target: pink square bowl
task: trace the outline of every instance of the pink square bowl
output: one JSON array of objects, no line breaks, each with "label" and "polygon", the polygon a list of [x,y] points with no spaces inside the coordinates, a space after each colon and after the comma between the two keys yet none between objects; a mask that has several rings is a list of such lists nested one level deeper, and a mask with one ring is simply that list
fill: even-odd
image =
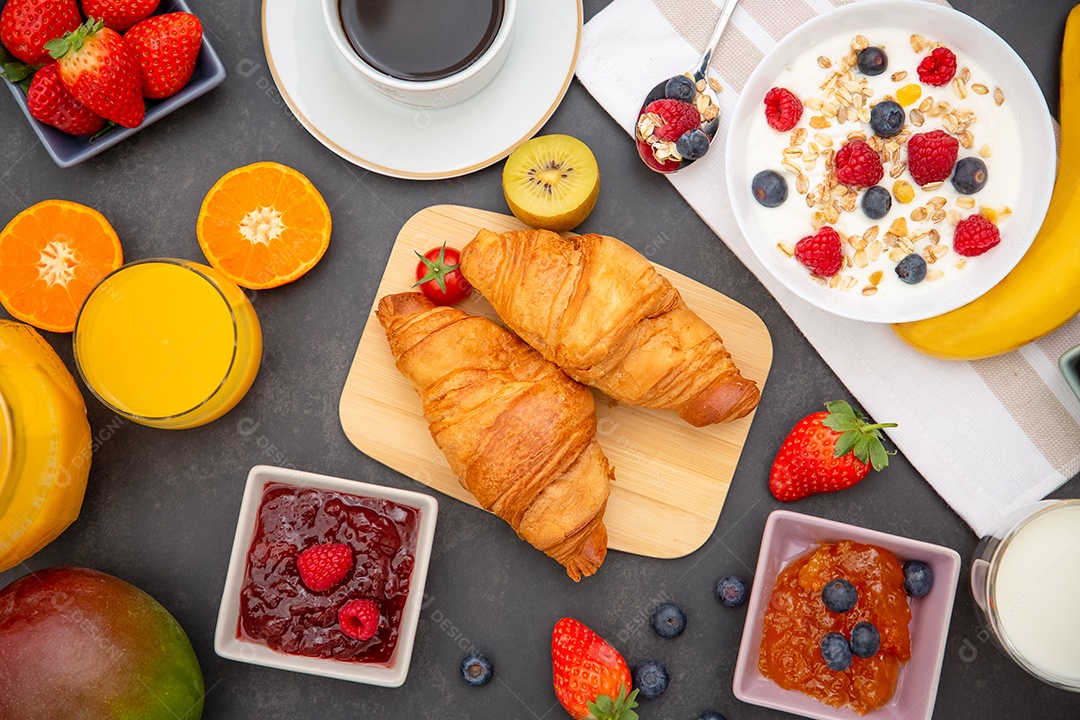
[{"label": "pink square bowl", "polygon": [[[819,720],[855,720],[861,717],[912,720],[930,720],[935,705],[940,673],[961,565],[960,555],[952,549],[890,534],[783,510],[777,510],[770,515],[766,523],[734,676],[733,689],[735,696],[744,702]],[[912,659],[902,667],[896,691],[888,704],[864,717],[847,708],[833,708],[799,692],[784,690],[761,674],[757,666],[762,636],[764,613],[778,575],[791,561],[817,546],[819,542],[837,542],[842,540],[875,545],[891,551],[901,563],[910,560],[921,560],[931,567],[935,580],[933,588],[926,597],[910,600],[911,610]]]}]

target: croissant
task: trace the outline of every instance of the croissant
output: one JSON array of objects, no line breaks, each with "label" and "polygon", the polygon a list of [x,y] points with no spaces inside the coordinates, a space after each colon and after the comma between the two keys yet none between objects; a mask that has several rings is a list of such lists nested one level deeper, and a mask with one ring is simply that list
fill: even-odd
[{"label": "croissant", "polygon": [[674,410],[686,421],[698,427],[743,417],[757,406],[761,393],[754,382],[743,378],[717,332],[686,306],[677,290],[638,252],[615,238],[591,234],[566,239],[547,230],[522,230],[500,234],[483,229],[461,252],[461,271],[469,282],[489,301],[503,321],[526,342],[579,382],[598,388],[612,398],[631,405]]},{"label": "croissant", "polygon": [[572,580],[591,575],[601,566],[607,550],[607,532],[603,520],[613,471],[595,438],[596,420],[594,401],[588,389],[578,384],[505,329],[487,318],[468,315],[454,308],[436,306],[419,293],[402,293],[381,298],[376,314],[385,331],[397,367],[419,393],[432,437],[463,485],[481,505],[509,523],[519,536],[564,566]]}]

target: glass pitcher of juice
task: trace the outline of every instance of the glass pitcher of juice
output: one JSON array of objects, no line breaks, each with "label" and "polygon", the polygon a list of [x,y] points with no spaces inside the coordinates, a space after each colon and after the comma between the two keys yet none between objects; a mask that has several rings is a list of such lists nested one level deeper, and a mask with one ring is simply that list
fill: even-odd
[{"label": "glass pitcher of juice", "polygon": [[83,398],[70,373],[53,350],[33,328],[22,323],[0,319],[0,572],[21,563],[53,540],[76,519],[82,504],[91,461],[91,434]]},{"label": "glass pitcher of juice", "polygon": [[105,277],[91,292],[80,310],[73,337],[76,365],[91,392],[114,412],[134,422],[163,429],[183,429],[205,424],[225,414],[241,400],[254,381],[261,360],[262,336],[255,310],[241,288],[210,267],[185,260],[153,259],[129,263]]}]

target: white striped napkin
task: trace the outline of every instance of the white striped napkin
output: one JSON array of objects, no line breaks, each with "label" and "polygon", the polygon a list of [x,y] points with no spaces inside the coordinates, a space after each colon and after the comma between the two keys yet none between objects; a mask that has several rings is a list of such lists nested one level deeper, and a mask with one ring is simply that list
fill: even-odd
[{"label": "white striped napkin", "polygon": [[[752,253],[728,205],[715,200],[726,196],[723,152],[713,152],[698,162],[693,172],[670,176],[671,182],[693,208],[771,292],[870,415],[899,423],[888,436],[947,502],[981,535],[994,527],[1018,507],[1042,498],[1080,471],[1080,404],[1058,373],[1056,360],[1064,351],[1080,342],[1080,318],[1058,331],[1011,354],[974,362],[948,362],[928,358],[906,347],[888,327],[841,319],[798,299],[769,274]],[[631,134],[642,97],[666,71],[673,75],[695,66],[720,9],[712,0],[615,0],[585,25],[577,76],[598,102]],[[745,0],[738,5],[713,60],[713,75],[723,84],[719,102],[724,116],[731,118],[739,92],[758,61],[781,38],[809,18],[843,4],[845,0]],[[716,147],[726,144],[726,125],[722,122]]]}]

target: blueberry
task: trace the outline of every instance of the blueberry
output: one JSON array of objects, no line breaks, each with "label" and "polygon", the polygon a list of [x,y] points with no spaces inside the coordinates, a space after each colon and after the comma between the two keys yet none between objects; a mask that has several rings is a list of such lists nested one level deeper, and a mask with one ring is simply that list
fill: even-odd
[{"label": "blueberry", "polygon": [[731,575],[722,577],[718,582],[715,591],[718,599],[725,607],[738,607],[742,605],[746,602],[748,595],[748,588],[744,580],[738,576]]},{"label": "blueberry", "polygon": [[469,685],[476,686],[481,686],[486,684],[492,679],[493,673],[493,667],[491,661],[485,656],[479,653],[471,653],[462,660],[461,667],[462,675],[464,679]]},{"label": "blueberry", "polygon": [[895,271],[900,280],[908,284],[916,284],[925,279],[927,272],[927,265],[924,259],[918,253],[913,253],[904,257],[896,266]]},{"label": "blueberry", "polygon": [[858,593],[855,587],[846,579],[838,578],[826,584],[822,591],[822,599],[826,607],[831,611],[837,613],[846,613],[856,606],[858,598]]},{"label": "blueberry", "polygon": [[755,175],[752,181],[752,191],[756,200],[762,205],[769,208],[776,208],[787,200],[788,191],[787,183],[783,176],[772,170],[764,170]]},{"label": "blueberry", "polygon": [[890,100],[886,100],[876,104],[872,109],[870,123],[873,130],[880,137],[892,137],[900,133],[904,126],[906,115],[904,109],[897,102]]},{"label": "blueberry", "polygon": [[857,61],[858,69],[862,74],[870,76],[876,76],[881,74],[887,69],[888,63],[888,59],[886,54],[881,48],[875,47],[867,47],[859,53]]},{"label": "blueberry", "polygon": [[700,158],[709,150],[710,142],[708,135],[698,127],[687,131],[680,136],[676,142],[676,149],[680,156],[685,160],[695,160]]},{"label": "blueberry", "polygon": [[725,716],[718,712],[714,710],[707,710],[699,716],[698,720],[726,720]]},{"label": "blueberry", "polygon": [[652,615],[652,625],[657,634],[666,639],[674,638],[682,634],[686,628],[686,617],[681,608],[673,603],[663,603],[656,608]]},{"label": "blueberry", "polygon": [[870,219],[877,220],[885,217],[891,209],[892,199],[890,192],[885,188],[881,186],[872,186],[865,191],[862,197],[861,204],[863,211]]},{"label": "blueberry", "polygon": [[694,83],[691,79],[684,75],[671,77],[667,82],[664,90],[666,98],[679,100],[692,103],[695,99],[696,95],[696,88]]},{"label": "blueberry", "polygon": [[822,658],[830,669],[840,672],[847,670],[851,665],[853,661],[852,649],[846,638],[841,633],[831,632],[824,636],[820,644]]},{"label": "blueberry", "polygon": [[952,178],[952,183],[957,192],[968,195],[978,192],[985,186],[988,178],[988,173],[986,165],[981,159],[973,157],[965,157],[957,162]]},{"label": "blueberry", "polygon": [[908,561],[903,566],[905,578],[904,583],[905,592],[911,597],[920,598],[928,594],[932,588],[934,580],[933,572],[926,563],[919,561]]},{"label": "blueberry", "polygon": [[669,683],[669,677],[665,666],[657,661],[650,660],[638,663],[633,670],[633,682],[639,692],[639,696],[648,699],[657,697],[665,692]]},{"label": "blueberry", "polygon": [[880,634],[878,630],[872,623],[866,622],[862,622],[855,625],[851,632],[851,636],[850,645],[852,653],[862,658],[871,658],[877,653],[880,647]]}]

